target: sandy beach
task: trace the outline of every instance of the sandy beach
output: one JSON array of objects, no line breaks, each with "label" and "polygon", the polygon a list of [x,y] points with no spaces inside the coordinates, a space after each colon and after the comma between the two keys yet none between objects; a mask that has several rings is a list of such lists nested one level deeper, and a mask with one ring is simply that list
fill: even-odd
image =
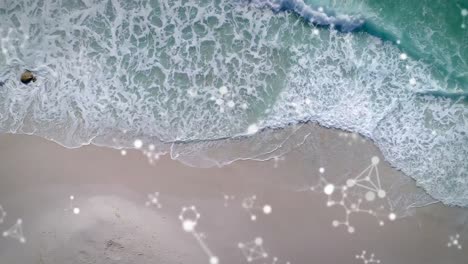
[{"label": "sandy beach", "polygon": [[[408,178],[389,166],[374,145],[358,136],[318,127],[321,141],[315,142],[317,155],[307,159],[303,152],[310,148],[299,147],[287,154],[265,161],[246,160],[238,161],[221,168],[194,168],[171,159],[166,154],[150,165],[146,156],[136,150],[128,150],[125,156],[118,150],[93,146],[69,149],[37,137],[18,135],[0,135],[0,202],[7,214],[0,230],[6,230],[22,219],[22,230],[26,243],[21,243],[17,237],[9,236],[0,238],[0,263],[16,264],[31,263],[51,264],[56,263],[169,263],[273,263],[323,264],[366,263],[360,256],[370,260],[371,254],[382,263],[406,263],[423,264],[450,263],[465,264],[468,256],[468,228],[466,228],[467,209],[451,208],[438,204],[408,210],[412,201],[428,199],[410,197],[408,193],[419,193],[411,180],[401,181]],[[346,211],[340,204],[339,186],[365,170],[374,161],[379,157],[378,171],[386,196],[382,201],[358,191],[347,196],[353,205],[362,199],[362,209],[371,210],[351,213],[348,225],[334,226],[333,221],[345,219]],[[460,235],[456,244],[449,247],[450,236]],[[332,193],[325,187],[333,182],[335,188]],[[337,201],[334,206],[326,206],[329,200]],[[391,213],[395,213],[396,219],[388,219]],[[403,198],[398,201],[398,191]]]}]

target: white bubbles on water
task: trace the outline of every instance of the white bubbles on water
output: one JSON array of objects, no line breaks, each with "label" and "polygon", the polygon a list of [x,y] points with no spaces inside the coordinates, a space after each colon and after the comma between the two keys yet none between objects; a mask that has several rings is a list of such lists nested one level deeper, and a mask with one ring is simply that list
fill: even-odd
[{"label": "white bubbles on water", "polygon": [[401,53],[399,56],[399,57],[401,60],[405,60],[408,59],[408,55],[405,53]]}]

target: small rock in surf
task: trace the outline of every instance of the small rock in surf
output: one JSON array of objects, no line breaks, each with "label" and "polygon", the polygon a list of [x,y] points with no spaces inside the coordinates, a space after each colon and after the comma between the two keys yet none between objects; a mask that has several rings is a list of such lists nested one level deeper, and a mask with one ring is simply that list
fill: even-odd
[{"label": "small rock in surf", "polygon": [[27,70],[25,70],[21,76],[21,82],[24,84],[29,84],[31,81],[34,82],[37,80],[33,73],[31,71]]}]

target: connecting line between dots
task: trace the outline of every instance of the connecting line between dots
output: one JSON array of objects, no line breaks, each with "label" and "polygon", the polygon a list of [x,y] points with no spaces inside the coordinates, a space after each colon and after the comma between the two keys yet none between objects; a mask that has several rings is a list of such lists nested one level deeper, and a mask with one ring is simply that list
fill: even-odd
[{"label": "connecting line between dots", "polygon": [[[380,177],[378,167],[380,160],[377,156],[371,157],[371,164],[368,166],[356,176],[348,179],[345,184],[337,186],[328,182],[323,175],[325,171],[324,167],[319,169],[320,175],[319,182],[315,185],[306,189],[298,190],[301,191],[314,191],[321,190],[327,197],[327,207],[341,207],[344,211],[345,215],[343,221],[335,220],[331,222],[334,227],[342,226],[346,226],[349,233],[355,233],[355,228],[350,221],[351,214],[362,213],[368,214],[379,219],[378,210],[383,210],[386,208],[382,205],[376,210],[364,209],[362,206],[364,202],[370,203],[376,200],[376,198],[382,199],[386,199],[386,194],[381,185]],[[356,200],[352,199],[352,193],[349,192],[355,188],[360,188],[367,191],[364,196],[364,199],[358,197]],[[396,219],[396,215],[392,212],[388,216],[389,221],[393,221]],[[379,220],[379,225],[382,226],[385,224],[383,220]]]},{"label": "connecting line between dots", "polygon": [[203,250],[209,258],[209,264],[218,264],[219,260],[217,256],[214,255],[207,245],[203,239],[203,234],[199,233],[195,229],[201,216],[194,205],[189,207],[183,207],[181,212],[179,218],[182,223],[183,230],[193,235]]}]

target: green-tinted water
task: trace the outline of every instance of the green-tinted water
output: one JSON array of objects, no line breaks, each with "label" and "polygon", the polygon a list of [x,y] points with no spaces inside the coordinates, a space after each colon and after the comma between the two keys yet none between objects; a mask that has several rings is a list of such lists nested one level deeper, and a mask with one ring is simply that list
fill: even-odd
[{"label": "green-tinted water", "polygon": [[447,81],[449,89],[461,89],[468,92],[468,0],[462,0],[369,0],[306,0],[312,7],[324,6],[345,14],[361,14],[366,20],[363,30],[382,39],[391,41],[400,46],[401,50],[413,58],[422,60],[433,68],[434,74]]}]

